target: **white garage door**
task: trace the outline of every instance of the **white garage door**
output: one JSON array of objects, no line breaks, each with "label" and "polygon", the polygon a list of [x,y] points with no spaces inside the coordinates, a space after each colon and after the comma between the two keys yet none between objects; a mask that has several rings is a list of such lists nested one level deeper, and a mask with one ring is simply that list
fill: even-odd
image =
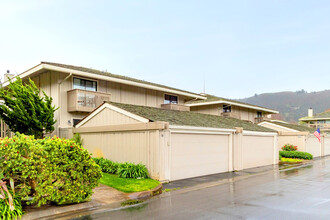
[{"label": "white garage door", "polygon": [[225,172],[229,171],[229,136],[217,134],[218,135],[208,134],[193,134],[171,133],[171,181],[175,180],[200,176],[218,173]]}]

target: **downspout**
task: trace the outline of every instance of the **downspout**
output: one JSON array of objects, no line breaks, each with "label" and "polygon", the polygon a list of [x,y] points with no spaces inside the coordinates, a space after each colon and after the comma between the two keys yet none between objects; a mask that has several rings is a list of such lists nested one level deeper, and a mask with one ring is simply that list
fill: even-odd
[{"label": "downspout", "polygon": [[58,82],[59,87],[58,92],[58,102],[59,112],[60,110],[58,118],[59,121],[58,122],[57,136],[59,137],[60,133],[61,123],[61,110],[60,106],[61,102],[61,84],[65,81],[72,76],[72,73],[68,73],[70,74],[65,78],[62,80]]}]

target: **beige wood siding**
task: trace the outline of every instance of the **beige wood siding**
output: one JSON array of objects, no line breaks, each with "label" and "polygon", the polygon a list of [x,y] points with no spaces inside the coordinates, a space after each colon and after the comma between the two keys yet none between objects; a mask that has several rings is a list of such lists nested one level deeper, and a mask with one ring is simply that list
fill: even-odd
[{"label": "beige wood siding", "polygon": [[242,159],[243,169],[247,169],[249,168],[269,165],[273,164],[274,158],[274,137],[262,136],[255,135],[251,136],[243,135],[242,144]]},{"label": "beige wood siding", "polygon": [[107,108],[105,108],[96,115],[90,120],[88,121],[80,127],[87,127],[107,125],[129,124],[139,123],[139,121],[135,119],[128,117],[127,116]]},{"label": "beige wood siding", "polygon": [[190,134],[172,133],[171,136],[171,180],[175,180],[199,176],[225,172],[229,172],[229,135],[197,134]]},{"label": "beige wood siding", "polygon": [[194,106],[190,107],[190,111],[195,112],[201,113],[203,114],[220,115],[221,115],[222,109],[220,105],[206,105],[204,106]]},{"label": "beige wood siding", "polygon": [[160,153],[164,151],[160,151],[160,140],[159,131],[147,131],[125,132],[109,132],[87,133],[82,133],[81,135],[83,142],[83,146],[95,157],[103,157],[111,160],[117,162],[130,162],[138,164],[139,163],[146,165],[152,178],[157,179],[163,180],[164,176],[160,176]]}]

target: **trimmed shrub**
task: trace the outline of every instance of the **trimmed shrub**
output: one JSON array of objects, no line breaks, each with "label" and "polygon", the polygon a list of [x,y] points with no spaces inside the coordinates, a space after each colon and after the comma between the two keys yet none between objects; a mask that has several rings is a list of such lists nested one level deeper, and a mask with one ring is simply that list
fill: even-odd
[{"label": "trimmed shrub", "polygon": [[279,151],[279,155],[282,157],[289,158],[295,158],[300,159],[311,160],[313,159],[313,155],[309,153],[305,152],[293,151]]},{"label": "trimmed shrub", "polygon": [[118,169],[119,165],[119,163],[114,162],[110,160],[103,158],[93,158],[97,165],[98,164],[102,170],[102,172],[113,174],[117,174]]},{"label": "trimmed shrub", "polygon": [[120,164],[118,170],[117,174],[122,178],[136,178],[134,179],[143,178],[148,178],[148,171],[145,165],[141,164],[137,164],[129,163],[125,162],[127,163]]},{"label": "trimmed shrub", "polygon": [[5,177],[14,179],[15,183],[15,190],[22,200],[27,202],[27,204],[34,204],[38,206],[51,202],[58,204],[66,204],[83,202],[89,199],[92,194],[92,190],[98,185],[98,182],[102,175],[100,167],[92,160],[90,154],[78,144],[71,140],[61,139],[56,137],[41,139],[36,139],[32,136],[28,136],[18,133],[12,138],[6,138],[0,141],[0,170],[2,170]]},{"label": "trimmed shrub", "polygon": [[281,149],[283,150],[281,151],[297,151],[297,146],[296,146],[289,144],[284,145]]}]

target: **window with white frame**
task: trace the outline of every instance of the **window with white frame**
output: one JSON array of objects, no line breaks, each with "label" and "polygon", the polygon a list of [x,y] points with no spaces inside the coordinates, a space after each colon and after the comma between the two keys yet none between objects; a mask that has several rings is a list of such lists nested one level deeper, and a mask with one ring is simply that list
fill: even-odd
[{"label": "window with white frame", "polygon": [[178,104],[178,96],[171,95],[165,94],[164,103],[165,104]]},{"label": "window with white frame", "polygon": [[95,81],[79,78],[74,77],[73,80],[73,89],[78,89],[90,91],[97,91],[97,82]]}]

